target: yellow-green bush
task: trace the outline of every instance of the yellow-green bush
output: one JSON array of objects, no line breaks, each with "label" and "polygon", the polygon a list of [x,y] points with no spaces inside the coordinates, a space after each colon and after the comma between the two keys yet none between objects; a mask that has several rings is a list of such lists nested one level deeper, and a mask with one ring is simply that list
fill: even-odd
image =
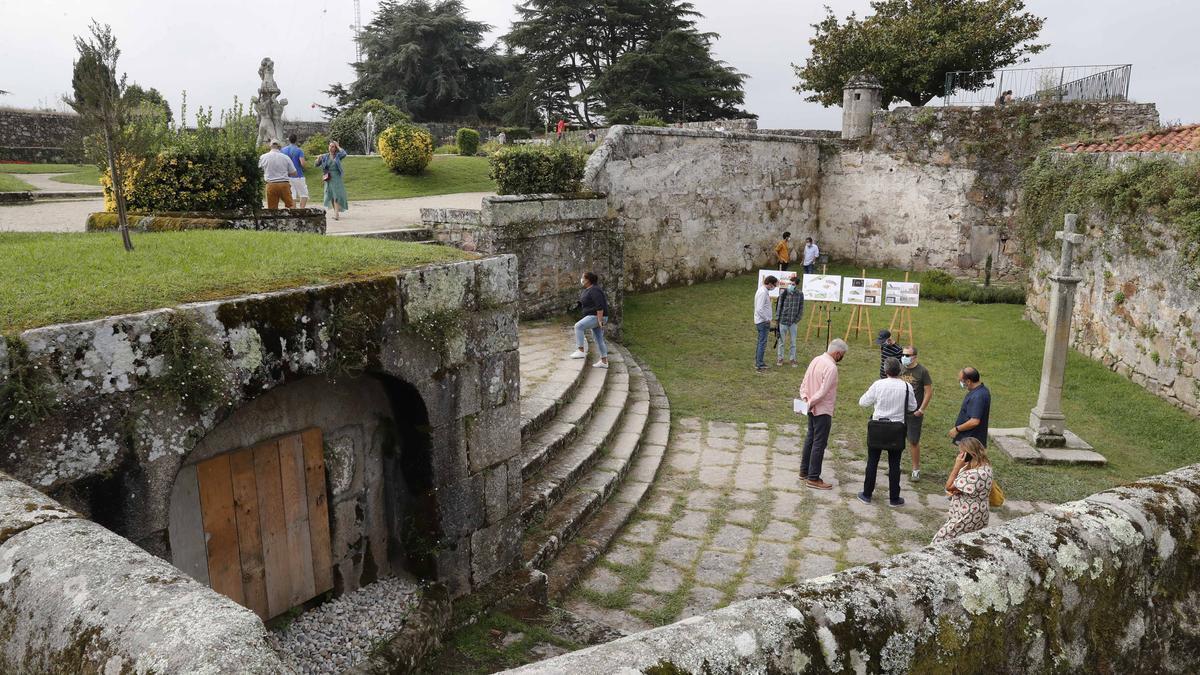
[{"label": "yellow-green bush", "polygon": [[330,141],[329,137],[321,133],[316,133],[304,141],[302,148],[311,167],[315,162],[317,157],[328,152],[328,146]]},{"label": "yellow-green bush", "polygon": [[[257,157],[249,152],[210,152],[185,153],[166,151],[153,156],[129,162],[126,166],[124,178],[127,207],[130,211],[153,212],[185,212],[230,210],[255,207],[262,202],[262,176],[257,164]],[[111,188],[111,180],[106,170],[100,178],[105,191],[106,210],[114,211],[116,207]]]},{"label": "yellow-green bush", "polygon": [[386,165],[394,172],[406,175],[419,175],[433,158],[433,136],[423,127],[403,122],[387,128],[379,137],[378,142],[380,153]]}]

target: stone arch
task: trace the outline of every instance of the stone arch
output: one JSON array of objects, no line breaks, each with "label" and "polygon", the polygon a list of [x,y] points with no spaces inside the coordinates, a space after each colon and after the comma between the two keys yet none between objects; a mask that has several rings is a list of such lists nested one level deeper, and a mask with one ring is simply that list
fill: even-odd
[{"label": "stone arch", "polygon": [[[211,536],[211,527],[205,523],[199,495],[205,480],[212,482],[212,475],[199,467],[223,457],[250,456],[246,449],[258,449],[317,429],[323,466],[324,508],[327,512],[330,577],[335,596],[384,577],[402,575],[423,579],[435,578],[434,545],[441,535],[433,488],[432,448],[428,412],[423,398],[414,385],[389,375],[370,373],[355,377],[334,380],[324,375],[313,375],[279,385],[242,404],[216,423],[183,459],[170,492],[168,524],[169,560],[196,579],[209,583],[206,536]],[[243,544],[238,544],[253,551],[255,543]],[[238,523],[240,530],[254,524]],[[317,495],[310,486],[309,496]]]}]

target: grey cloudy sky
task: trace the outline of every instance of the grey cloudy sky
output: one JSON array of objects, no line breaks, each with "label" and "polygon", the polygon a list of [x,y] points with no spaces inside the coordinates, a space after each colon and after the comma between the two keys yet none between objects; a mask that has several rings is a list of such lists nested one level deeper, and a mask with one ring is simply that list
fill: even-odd
[{"label": "grey cloudy sky", "polygon": [[[59,99],[70,87],[74,35],[84,33],[92,17],[112,25],[123,51],[121,65],[132,81],[160,89],[178,111],[181,91],[187,90],[190,106],[228,107],[236,94],[244,103],[258,87],[257,66],[262,56],[271,56],[276,64],[276,78],[288,101],[287,117],[299,119],[321,119],[312,102],[326,102],[320,91],[333,82],[351,80],[354,52],[350,29],[353,0],[0,0],[0,26],[5,27],[5,39],[0,42],[0,88],[13,93],[0,98],[0,105],[23,107],[59,107]],[[1194,31],[1200,24],[1200,1],[1180,0],[1027,0],[1028,9],[1048,18],[1042,38],[1053,46],[1033,60],[1031,66],[1133,62],[1131,99],[1157,102],[1163,121],[1200,121],[1200,94],[1195,69],[1200,60],[1200,42]],[[760,126],[774,128],[838,128],[841,110],[809,103],[791,89],[796,82],[790,64],[806,59],[812,24],[823,15],[822,4],[828,4],[840,15],[869,7],[865,0],[693,0],[703,17],[700,29],[720,33],[716,55],[748,75],[746,108],[760,116]],[[465,0],[472,17],[494,25],[493,39],[506,31],[514,13],[511,0]],[[378,1],[362,0],[364,23],[370,20]]]}]

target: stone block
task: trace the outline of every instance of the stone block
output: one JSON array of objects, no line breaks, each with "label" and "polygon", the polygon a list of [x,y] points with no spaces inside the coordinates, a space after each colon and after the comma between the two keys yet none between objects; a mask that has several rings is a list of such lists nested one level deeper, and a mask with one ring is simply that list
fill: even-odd
[{"label": "stone block", "polygon": [[0,472],[0,545],[17,534],[37,525],[52,521],[79,518],[78,514],[66,508],[43,493]]},{"label": "stone block", "polygon": [[474,532],[471,536],[471,577],[473,585],[478,586],[488,581],[502,571],[516,564],[519,556],[521,539],[520,515],[514,515],[500,522]]},{"label": "stone block", "polygon": [[436,562],[438,581],[446,586],[450,596],[456,598],[468,594],[472,589],[470,560],[471,556],[471,538],[467,536],[456,539],[450,539],[450,544],[442,547],[436,554]]},{"label": "stone block", "polygon": [[329,432],[324,436],[324,454],[328,487],[333,503],[354,497],[361,492],[363,483],[362,468],[364,447],[362,426],[355,424],[342,427]]},{"label": "stone block", "polygon": [[511,305],[503,308],[475,313],[467,316],[463,322],[466,356],[472,359],[479,359],[519,349],[516,310]]},{"label": "stone block", "polygon": [[484,259],[478,262],[477,272],[478,286],[478,298],[479,306],[483,308],[494,308],[518,301],[517,264],[517,257],[513,255],[501,255]]},{"label": "stone block", "polygon": [[500,522],[509,512],[509,503],[508,492],[510,483],[508,474],[509,464],[499,464],[484,471],[484,504],[486,511],[486,522],[490,524]]},{"label": "stone block", "polygon": [[449,485],[438,488],[436,492],[442,530],[446,536],[456,538],[470,534],[484,525],[486,521],[486,509],[484,501],[485,484],[483,474],[475,474]]},{"label": "stone block", "polygon": [[473,362],[468,362],[459,367],[453,374],[453,386],[457,393],[458,415],[462,417],[475,415],[480,412],[482,404],[481,386],[485,383],[481,381],[480,370],[480,364]]},{"label": "stone block", "polygon": [[466,429],[468,466],[472,474],[499,463],[504,462],[520,453],[521,447],[519,403],[508,403],[506,405],[482,411],[478,414],[464,418]]},{"label": "stone block", "polygon": [[475,304],[474,290],[476,286],[475,261],[470,261],[414,270],[404,275],[401,283],[406,323],[411,324],[426,321],[456,310],[472,310]]},{"label": "stone block", "polygon": [[456,419],[433,427],[430,433],[430,440],[433,470],[433,481],[435,486],[443,486],[461,480],[470,473],[467,457],[466,422],[462,419]]}]

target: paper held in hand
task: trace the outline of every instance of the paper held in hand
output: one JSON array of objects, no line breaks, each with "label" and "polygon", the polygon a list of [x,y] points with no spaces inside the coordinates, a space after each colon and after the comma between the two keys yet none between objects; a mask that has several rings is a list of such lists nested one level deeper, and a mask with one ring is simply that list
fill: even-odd
[{"label": "paper held in hand", "polygon": [[803,415],[807,415],[809,410],[809,406],[807,402],[800,398],[793,398],[793,409],[796,414]]}]

